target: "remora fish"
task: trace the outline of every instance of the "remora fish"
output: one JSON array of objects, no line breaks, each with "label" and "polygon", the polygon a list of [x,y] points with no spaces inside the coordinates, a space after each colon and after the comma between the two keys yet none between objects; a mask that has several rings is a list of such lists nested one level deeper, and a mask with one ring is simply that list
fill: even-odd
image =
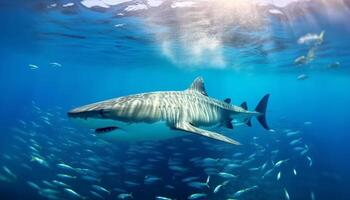
[{"label": "remora fish", "polygon": [[245,104],[242,106],[237,106],[230,104],[230,99],[225,99],[225,101],[220,101],[208,96],[204,86],[203,78],[199,77],[195,79],[190,88],[183,91],[174,91],[154,92],[131,95],[104,101],[76,108],[68,112],[68,116],[72,119],[87,125],[95,130],[96,134],[104,135],[108,137],[120,140],[132,141],[143,140],[158,140],[182,136],[186,133],[190,133],[200,135],[232,144],[239,145],[240,143],[230,138],[215,132],[203,129],[202,127],[210,128],[211,127],[223,126],[232,129],[233,127],[231,121],[234,119],[246,122],[250,125],[250,119],[255,116],[263,127],[269,131],[269,128],[266,122],[265,115],[269,94],[263,97],[254,111],[248,111]]}]

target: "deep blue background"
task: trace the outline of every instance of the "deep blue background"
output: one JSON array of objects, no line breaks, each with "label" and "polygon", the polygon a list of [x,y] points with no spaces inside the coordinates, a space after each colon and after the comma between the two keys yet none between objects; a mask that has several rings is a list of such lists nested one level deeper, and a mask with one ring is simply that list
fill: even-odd
[{"label": "deep blue background", "polygon": [[[339,199],[345,199],[350,195],[348,188],[350,178],[349,145],[350,137],[349,102],[350,70],[349,55],[350,43],[348,26],[346,26],[343,18],[333,21],[320,19],[319,24],[322,29],[316,28],[300,23],[295,35],[290,36],[291,40],[310,31],[326,30],[326,38],[313,67],[305,70],[293,69],[280,69],[274,66],[278,59],[289,59],[292,63],[296,55],[284,52],[274,55],[273,70],[267,66],[257,63],[253,70],[215,69],[190,69],[186,67],[178,66],[162,56],[155,44],[150,44],[147,50],[147,56],[143,56],[141,46],[139,55],[126,50],[119,54],[114,51],[112,55],[107,55],[93,49],[56,45],[67,39],[62,37],[52,41],[43,39],[37,31],[46,29],[51,30],[56,28],[46,26],[42,18],[42,13],[25,4],[16,7],[4,4],[1,9],[0,22],[0,53],[1,57],[0,66],[0,89],[1,93],[0,104],[0,115],[1,137],[7,137],[7,129],[14,125],[18,119],[29,119],[30,115],[25,108],[30,106],[32,101],[44,108],[60,106],[66,110],[84,104],[128,94],[158,90],[179,90],[186,89],[194,78],[199,75],[204,77],[208,94],[213,97],[220,99],[230,97],[235,105],[247,100],[249,107],[254,107],[260,98],[266,93],[271,93],[268,116],[271,127],[278,127],[281,120],[302,128],[304,141],[310,146],[314,161],[313,175],[319,186],[319,192],[324,195],[317,199],[329,199],[335,196]],[[341,65],[340,69],[332,70],[320,68],[321,64],[338,61],[339,54]],[[307,81],[301,81],[296,80],[297,75],[306,71],[310,77]],[[49,62],[58,62],[62,64],[62,68],[54,68],[49,66]],[[30,70],[27,65],[32,63],[41,67],[37,70]],[[76,44],[88,43],[88,39],[76,39]],[[312,125],[306,127],[302,125],[306,121],[311,121]],[[295,42],[295,49],[299,48]]]}]

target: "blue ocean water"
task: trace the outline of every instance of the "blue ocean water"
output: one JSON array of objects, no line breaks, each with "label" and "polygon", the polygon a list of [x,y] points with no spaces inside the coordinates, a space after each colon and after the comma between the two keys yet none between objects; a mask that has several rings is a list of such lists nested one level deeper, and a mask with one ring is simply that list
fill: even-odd
[{"label": "blue ocean water", "polygon": [[[349,120],[350,51],[349,0],[321,1],[260,1],[256,2],[236,1],[175,1],[171,0],[135,1],[92,0],[80,1],[18,1],[0,2],[0,38],[1,44],[0,91],[0,125],[1,129],[0,152],[0,199],[147,199],[179,199],[200,199],[349,199],[349,194]],[[249,109],[254,109],[261,97],[269,92],[270,96],[267,111],[267,121],[272,130],[266,132],[256,120],[252,118],[252,127],[238,126],[233,129],[219,128],[218,132],[241,142],[241,147],[193,135],[166,140],[137,142],[107,141],[95,135],[94,131],[71,122],[67,115],[67,111],[79,106],[116,97],[145,92],[186,90],[197,76],[202,76],[209,96],[218,99],[230,98],[235,106],[247,100]],[[228,179],[222,173],[236,176]],[[322,30],[325,35],[320,39]]]}]

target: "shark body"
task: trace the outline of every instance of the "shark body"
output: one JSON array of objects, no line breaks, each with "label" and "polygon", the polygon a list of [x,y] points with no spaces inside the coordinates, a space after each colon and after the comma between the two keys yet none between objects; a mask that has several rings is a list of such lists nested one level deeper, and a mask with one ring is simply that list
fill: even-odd
[{"label": "shark body", "polygon": [[259,103],[255,111],[248,111],[246,104],[245,102],[240,106],[230,104],[230,99],[226,99],[222,101],[209,97],[205,89],[203,79],[199,76],[193,82],[189,88],[183,91],[169,91],[144,93],[126,96],[95,103],[76,108],[68,112],[68,116],[72,119],[95,129],[95,133],[107,137],[119,140],[135,141],[142,140],[158,140],[171,138],[185,135],[189,133],[200,135],[232,144],[240,145],[240,143],[223,135],[207,129],[219,126],[223,126],[228,128],[233,129],[232,120],[239,121],[251,126],[250,119],[255,116],[265,129],[269,129],[266,123],[265,117],[266,107],[269,95],[265,95]]}]

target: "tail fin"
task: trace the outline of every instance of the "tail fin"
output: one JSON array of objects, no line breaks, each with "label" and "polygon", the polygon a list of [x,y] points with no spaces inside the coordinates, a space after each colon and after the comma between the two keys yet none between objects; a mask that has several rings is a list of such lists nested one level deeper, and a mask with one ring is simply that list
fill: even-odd
[{"label": "tail fin", "polygon": [[322,42],[324,39],[324,37],[325,31],[322,31],[319,36],[319,37],[321,40]]},{"label": "tail fin", "polygon": [[260,113],[259,117],[258,115],[257,118],[257,119],[262,126],[267,130],[271,130],[270,129],[267,124],[266,121],[266,110],[269,97],[269,94],[266,94],[260,101],[255,109],[255,111]]},{"label": "tail fin", "polygon": [[210,176],[208,176],[206,181],[206,185],[209,189],[210,188],[209,184],[210,178]]}]

